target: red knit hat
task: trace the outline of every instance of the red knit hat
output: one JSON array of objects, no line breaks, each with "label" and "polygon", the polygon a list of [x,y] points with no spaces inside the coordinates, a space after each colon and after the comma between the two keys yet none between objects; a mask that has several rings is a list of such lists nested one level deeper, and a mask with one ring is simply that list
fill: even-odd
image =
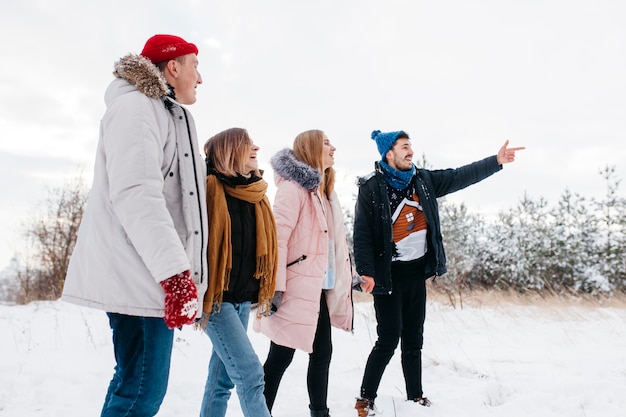
[{"label": "red knit hat", "polygon": [[189,43],[180,37],[164,34],[157,34],[148,39],[140,55],[150,59],[154,64],[192,53],[198,55],[198,48],[193,43]]}]

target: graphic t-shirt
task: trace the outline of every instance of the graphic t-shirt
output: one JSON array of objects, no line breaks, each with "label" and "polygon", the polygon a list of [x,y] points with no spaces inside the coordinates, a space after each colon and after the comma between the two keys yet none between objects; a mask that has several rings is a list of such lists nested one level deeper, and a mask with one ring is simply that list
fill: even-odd
[{"label": "graphic t-shirt", "polygon": [[392,217],[392,228],[393,240],[396,246],[397,255],[392,258],[392,261],[409,261],[416,260],[424,256],[427,250],[427,225],[425,216],[422,207],[419,203],[419,199],[414,191],[412,185],[405,190],[398,190],[388,186],[388,192]]}]

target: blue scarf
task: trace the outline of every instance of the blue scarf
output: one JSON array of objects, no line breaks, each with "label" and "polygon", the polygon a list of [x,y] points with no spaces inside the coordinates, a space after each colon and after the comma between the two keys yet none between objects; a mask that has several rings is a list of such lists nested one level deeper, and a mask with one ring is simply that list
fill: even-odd
[{"label": "blue scarf", "polygon": [[410,184],[411,180],[415,174],[416,170],[414,165],[411,166],[411,170],[404,171],[400,171],[395,169],[391,167],[384,161],[380,161],[379,164],[383,171],[386,183],[395,189],[399,190],[403,190],[407,188]]}]

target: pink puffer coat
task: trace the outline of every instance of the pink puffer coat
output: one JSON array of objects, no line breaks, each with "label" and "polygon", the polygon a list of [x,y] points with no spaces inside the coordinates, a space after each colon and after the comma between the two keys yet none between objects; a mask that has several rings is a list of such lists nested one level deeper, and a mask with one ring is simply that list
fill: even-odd
[{"label": "pink puffer coat", "polygon": [[353,313],[351,287],[352,275],[341,206],[335,193],[329,198],[333,222],[328,225],[317,186],[320,180],[320,173],[296,160],[289,148],[277,154],[272,160],[277,187],[273,208],[277,226],[279,249],[276,291],[284,291],[280,308],[271,316],[256,319],[254,329],[266,335],[276,344],[311,352],[319,315],[320,298],[327,264],[329,245],[327,228],[332,227],[335,240],[335,262],[336,280],[334,289],[326,290],[326,297],[332,326],[348,331],[352,331]]}]

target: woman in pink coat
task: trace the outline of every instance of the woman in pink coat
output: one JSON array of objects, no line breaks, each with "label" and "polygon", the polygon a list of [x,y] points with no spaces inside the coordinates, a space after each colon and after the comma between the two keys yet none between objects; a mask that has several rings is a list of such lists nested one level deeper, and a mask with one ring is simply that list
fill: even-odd
[{"label": "woman in pink coat", "polygon": [[298,135],[294,140],[293,149],[285,149],[277,153],[271,160],[277,186],[273,207],[278,237],[278,266],[274,304],[275,312],[271,316],[258,319],[255,323],[255,329],[270,337],[271,343],[267,359],[264,365],[266,402],[271,412],[282,376],[291,362],[296,349],[309,353],[307,383],[310,403],[309,407],[312,417],[328,417],[327,397],[329,368],[332,353],[331,326],[348,331],[352,331],[353,313],[351,287],[352,277],[342,209],[333,188],[334,182],[334,148],[324,132],[317,130],[309,130]]}]

